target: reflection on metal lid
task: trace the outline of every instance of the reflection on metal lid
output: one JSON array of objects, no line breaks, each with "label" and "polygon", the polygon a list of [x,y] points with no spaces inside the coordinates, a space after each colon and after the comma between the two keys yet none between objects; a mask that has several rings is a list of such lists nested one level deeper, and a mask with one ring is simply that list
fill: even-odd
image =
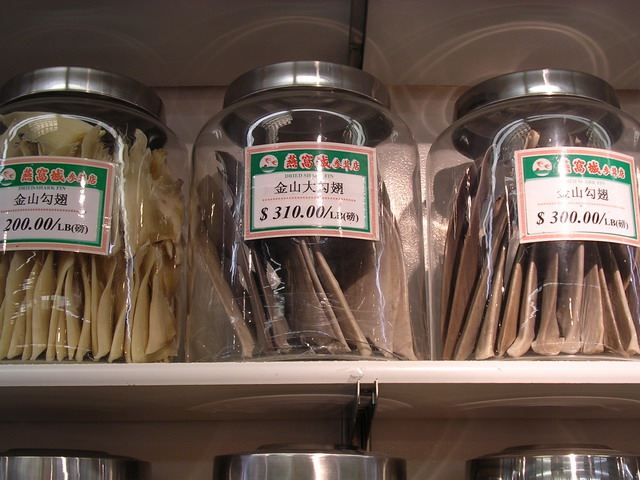
[{"label": "reflection on metal lid", "polygon": [[608,480],[640,480],[638,456],[620,453],[601,445],[550,445],[548,446],[524,446],[507,449],[499,453],[477,458],[468,462],[468,480]]},{"label": "reflection on metal lid", "polygon": [[0,106],[27,97],[49,93],[82,94],[99,96],[119,101],[146,112],[159,119],[164,108],[161,99],[152,89],[131,78],[109,72],[83,67],[58,66],[38,69],[14,77],[0,87]]},{"label": "reflection on metal lid", "polygon": [[150,478],[148,464],[125,457],[111,456],[101,452],[96,452],[65,450],[32,450],[12,450],[0,454],[0,480],[146,480]]},{"label": "reflection on metal lid", "polygon": [[260,67],[245,73],[232,82],[225,95],[224,107],[255,94],[276,89],[291,88],[318,88],[331,89],[350,92],[366,97],[388,107],[389,103],[389,94],[385,86],[374,77],[366,72],[349,66],[319,61],[295,61],[274,64]]},{"label": "reflection on metal lid", "polygon": [[406,476],[406,465],[404,460],[352,449],[336,449],[321,447],[284,445],[259,448],[256,452],[215,457],[213,480],[293,480],[297,479],[312,480],[404,480]]},{"label": "reflection on metal lid", "polygon": [[457,101],[454,108],[454,118],[458,119],[467,114],[483,107],[507,100],[524,97],[562,95],[582,97],[607,103],[619,109],[619,102],[613,87],[600,78],[585,73],[566,70],[552,69],[542,69],[510,73],[489,79],[472,87],[463,94]]}]

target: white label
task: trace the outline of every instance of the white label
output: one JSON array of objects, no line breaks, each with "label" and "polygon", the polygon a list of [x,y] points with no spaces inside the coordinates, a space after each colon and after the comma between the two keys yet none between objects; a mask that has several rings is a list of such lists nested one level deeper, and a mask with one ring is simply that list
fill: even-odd
[{"label": "white label", "polygon": [[520,236],[521,243],[562,240],[588,240],[612,242],[636,246],[640,246],[638,234],[638,200],[635,165],[633,157],[602,149],[567,147],[532,149],[515,152]]},{"label": "white label", "polygon": [[245,239],[291,236],[323,235],[378,240],[377,181],[374,149],[340,144],[296,142],[246,148],[246,162]]},{"label": "white label", "polygon": [[108,254],[111,214],[114,185],[114,164],[83,159],[60,157],[20,157],[20,158],[0,160],[0,226],[4,250],[58,250],[100,254]]}]

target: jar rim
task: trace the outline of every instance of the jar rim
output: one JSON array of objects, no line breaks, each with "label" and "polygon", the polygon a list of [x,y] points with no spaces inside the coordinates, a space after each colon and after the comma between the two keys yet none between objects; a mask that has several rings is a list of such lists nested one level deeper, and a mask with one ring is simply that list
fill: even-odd
[{"label": "jar rim", "polygon": [[592,478],[589,474],[596,465],[603,477],[618,478],[619,466],[623,465],[636,472],[640,458],[634,455],[616,451],[606,446],[596,445],[570,445],[545,445],[521,446],[507,449],[498,453],[484,456],[468,461],[468,469],[471,473],[470,478],[495,478],[506,472],[517,468],[520,473],[517,478],[529,478],[550,465],[554,466],[555,478]]},{"label": "jar rim", "polygon": [[51,93],[61,93],[94,96],[123,102],[156,118],[161,119],[163,108],[163,102],[153,89],[131,78],[110,72],[86,67],[68,66],[58,66],[37,69],[14,76],[0,87],[0,107],[30,97]]},{"label": "jar rim", "polygon": [[376,77],[359,69],[350,66],[321,61],[291,61],[268,65],[256,68],[245,73],[236,78],[227,89],[224,100],[225,107],[251,96],[269,91],[291,88],[304,88],[325,89],[349,92],[368,98],[388,108],[390,103],[388,90]]},{"label": "jar rim", "polygon": [[454,108],[454,121],[470,113],[488,106],[492,106],[505,101],[528,97],[574,96],[603,102],[619,109],[620,103],[613,87],[601,78],[582,72],[567,70],[547,69],[530,70],[510,73],[494,77],[473,86],[463,93],[456,102]]}]

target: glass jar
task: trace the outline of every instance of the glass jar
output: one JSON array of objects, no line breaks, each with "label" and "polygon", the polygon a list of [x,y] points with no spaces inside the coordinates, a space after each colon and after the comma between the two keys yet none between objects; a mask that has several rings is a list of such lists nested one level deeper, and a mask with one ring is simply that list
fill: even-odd
[{"label": "glass jar", "polygon": [[193,361],[260,358],[422,358],[425,345],[423,262],[421,250],[420,193],[416,144],[406,126],[388,110],[388,92],[373,76],[351,67],[314,61],[274,64],[248,72],[233,82],[225,95],[224,109],[203,128],[194,146],[191,215],[190,323],[188,329],[188,358]]},{"label": "glass jar", "polygon": [[316,448],[299,446],[265,448],[250,453],[219,456],[214,459],[213,480],[340,480],[344,479],[355,480],[406,480],[406,464],[404,460],[357,450]]},{"label": "glass jar", "polygon": [[640,480],[640,464],[638,457],[617,452],[607,447],[597,446],[581,446],[528,446],[511,448],[497,454],[489,455],[472,460],[467,463],[467,480],[473,480],[594,480]]},{"label": "glass jar", "polygon": [[185,149],[161,120],[162,101],[151,89],[122,76],[87,68],[56,67],[37,70],[12,79],[0,89],[0,199],[0,225],[3,231],[0,265],[0,293],[3,298],[0,343],[0,359],[15,361],[116,361],[139,362],[166,361],[178,356],[180,331],[186,314],[184,254],[186,226],[183,189],[190,173]]},{"label": "glass jar", "polygon": [[640,353],[637,333],[640,326],[637,189],[640,124],[620,110],[615,91],[605,82],[588,74],[546,69],[509,74],[485,81],[465,92],[455,105],[455,123],[439,136],[429,153],[430,221],[430,264],[437,266],[430,272],[432,328],[436,331],[437,358],[462,360],[467,359],[601,356],[629,358]]},{"label": "glass jar", "polygon": [[109,455],[101,452],[62,450],[13,450],[0,454],[0,480],[150,480],[150,464],[129,458]]}]

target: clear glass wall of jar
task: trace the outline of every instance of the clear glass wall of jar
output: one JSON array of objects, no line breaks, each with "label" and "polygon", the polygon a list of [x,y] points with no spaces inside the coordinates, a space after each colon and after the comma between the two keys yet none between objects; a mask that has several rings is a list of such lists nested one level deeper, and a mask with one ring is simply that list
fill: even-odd
[{"label": "clear glass wall of jar", "polygon": [[93,69],[76,67],[54,67],[34,71],[9,80],[0,91],[0,164],[2,168],[0,221],[3,231],[0,271],[1,316],[0,359],[11,361],[77,361],[140,362],[167,361],[178,357],[186,309],[184,191],[188,191],[189,167],[185,149],[161,120],[162,102],[152,90],[131,79]]},{"label": "clear glass wall of jar", "polygon": [[375,78],[360,70],[340,65],[310,61],[278,64],[256,69],[236,79],[226,93],[224,110],[204,127],[195,144],[191,204],[191,226],[190,317],[188,331],[188,358],[193,361],[262,358],[423,358],[426,345],[424,316],[424,279],[417,148],[408,129],[388,108],[388,92]]},{"label": "clear glass wall of jar", "polygon": [[430,272],[432,326],[436,332],[437,358],[452,359],[527,358],[585,356],[632,357],[639,354],[640,306],[638,284],[638,207],[637,190],[640,124],[620,110],[615,92],[606,82],[587,74],[558,70],[538,70],[505,75],[474,86],[456,102],[456,122],[436,140],[429,155],[431,264],[439,266]]}]

